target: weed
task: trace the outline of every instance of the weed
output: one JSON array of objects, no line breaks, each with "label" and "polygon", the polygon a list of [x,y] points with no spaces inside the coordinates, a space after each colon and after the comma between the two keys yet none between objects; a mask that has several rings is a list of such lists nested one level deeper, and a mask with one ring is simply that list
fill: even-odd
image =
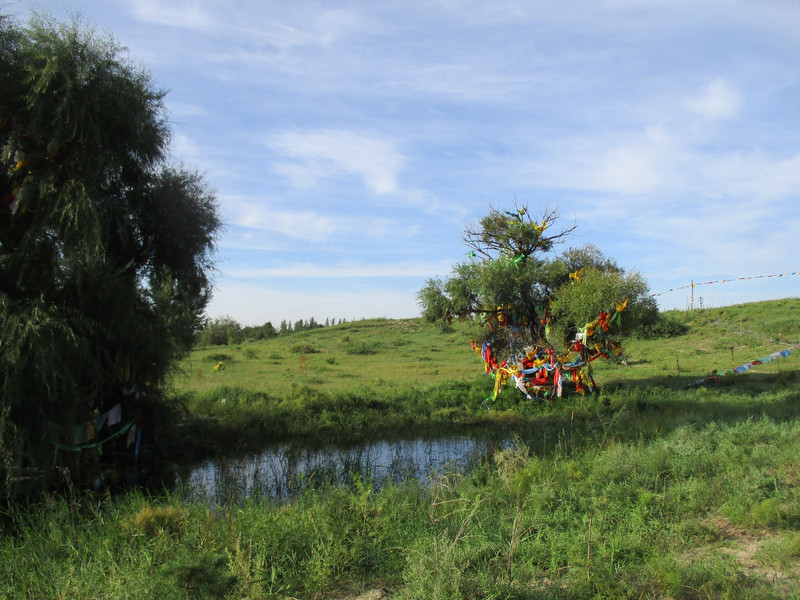
[{"label": "weed", "polygon": [[509,447],[503,450],[494,453],[493,458],[498,473],[500,477],[504,482],[509,483],[514,479],[519,471],[525,466],[529,459],[530,449],[524,443],[520,437],[516,434],[513,444]]},{"label": "weed", "polygon": [[136,534],[142,534],[149,537],[163,535],[178,535],[186,525],[186,513],[180,508],[173,506],[157,506],[147,505],[134,514],[122,524],[126,529]]}]

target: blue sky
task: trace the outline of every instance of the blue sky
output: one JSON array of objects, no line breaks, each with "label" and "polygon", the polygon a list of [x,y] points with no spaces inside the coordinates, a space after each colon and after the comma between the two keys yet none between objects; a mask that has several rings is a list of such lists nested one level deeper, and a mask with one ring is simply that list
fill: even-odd
[{"label": "blue sky", "polygon": [[[697,282],[746,279],[695,287],[695,305],[713,306],[800,295],[800,276],[759,277],[800,271],[796,248],[800,219],[800,4],[795,0],[561,0],[479,2],[450,0],[348,2],[173,0],[0,0],[0,11],[24,21],[35,7],[65,20],[78,12],[99,30],[109,30],[168,92],[174,159],[200,171],[219,196],[226,229],[219,246],[216,288],[209,316],[228,315],[245,325],[310,318],[417,317],[416,293],[431,276],[447,276],[454,264],[467,259],[460,232],[492,207],[509,210],[517,200],[533,210],[556,209],[564,226],[578,226],[568,245],[594,244],[628,270],[639,270],[655,294]],[[691,290],[682,289],[657,296],[661,308],[686,308]]]}]

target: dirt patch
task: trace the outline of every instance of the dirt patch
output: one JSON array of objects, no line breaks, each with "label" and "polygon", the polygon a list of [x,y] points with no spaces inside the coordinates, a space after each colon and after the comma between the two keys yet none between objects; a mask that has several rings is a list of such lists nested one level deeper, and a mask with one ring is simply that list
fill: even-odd
[{"label": "dirt patch", "polygon": [[766,531],[754,531],[736,527],[727,519],[719,517],[714,519],[713,523],[718,533],[724,540],[723,552],[735,558],[743,575],[752,580],[763,582],[775,587],[779,593],[787,593],[791,591],[796,591],[800,582],[800,564],[788,568],[764,562],[762,551],[766,543],[776,538],[776,534]]},{"label": "dirt patch", "polygon": [[387,590],[383,588],[371,590],[355,598],[354,600],[375,600],[388,599],[389,595]]},{"label": "dirt patch", "polygon": [[359,595],[351,595],[339,596],[339,595],[328,598],[328,600],[389,600],[390,596],[388,590],[385,588],[375,588],[363,593]]}]

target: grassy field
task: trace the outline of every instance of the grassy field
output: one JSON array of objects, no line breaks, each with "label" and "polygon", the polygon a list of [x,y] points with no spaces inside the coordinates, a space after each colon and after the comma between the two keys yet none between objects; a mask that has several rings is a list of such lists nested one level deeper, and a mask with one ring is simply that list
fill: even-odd
[{"label": "grassy field", "polygon": [[629,365],[598,365],[599,394],[523,403],[507,389],[492,411],[480,406],[492,385],[469,346],[469,325],[459,324],[447,333],[417,321],[363,321],[236,347],[197,348],[173,382],[175,393],[194,418],[215,424],[207,432],[255,439],[255,435],[343,436],[361,429],[374,433],[429,426],[501,426],[517,434],[514,446],[494,453],[468,474],[444,475],[428,488],[414,482],[388,485],[375,493],[369,481],[354,481],[351,486],[307,491],[291,501],[212,506],[172,496],[150,496],[135,492],[112,498],[71,493],[4,508],[0,541],[0,596],[11,598],[409,598],[428,599],[487,598],[552,599],[557,598],[800,598],[800,351],[735,375],[725,375],[697,387],[696,381],[800,343],[800,300],[793,299],[668,315],[688,328],[683,336],[627,342]]},{"label": "grassy field", "polygon": [[199,347],[180,365],[171,385],[187,418],[187,452],[200,452],[191,441],[203,438],[205,447],[221,452],[244,447],[256,447],[266,441],[302,438],[319,441],[336,441],[391,436],[400,433],[449,430],[459,427],[499,422],[514,415],[489,414],[480,403],[491,391],[492,379],[482,373],[481,362],[468,346],[476,326],[459,322],[447,330],[418,320],[377,320],[357,321],[239,345]]},{"label": "grassy field", "polygon": [[[338,395],[376,389],[390,393],[399,387],[411,384],[434,386],[438,384],[471,381],[481,372],[481,360],[469,349],[469,341],[479,335],[479,327],[469,322],[455,322],[446,330],[418,319],[406,320],[379,319],[350,322],[260,341],[250,341],[234,346],[199,346],[179,366],[172,385],[178,392],[201,396],[225,387],[285,397],[303,387]],[[674,311],[666,313],[670,320],[688,327],[684,335],[653,340],[639,339],[628,340],[625,345],[631,369],[610,361],[594,363],[602,383],[658,380],[667,384],[669,378],[698,378],[713,371],[721,371],[800,342],[800,300],[787,299],[768,302],[688,312]],[[774,372],[776,365],[762,367],[758,372]]]},{"label": "grassy field", "polygon": [[[461,427],[521,427],[557,416],[573,418],[596,404],[596,397],[574,398],[553,404],[539,401],[521,403],[517,392],[507,388],[488,412],[482,402],[491,394],[493,379],[482,372],[482,363],[468,344],[478,333],[476,324],[456,322],[447,330],[418,320],[363,320],[235,346],[199,347],[183,361],[172,383],[175,396],[192,419],[184,450],[197,452],[192,440],[204,439],[203,447],[225,452],[231,445],[255,447],[267,440],[303,437],[318,440],[387,436],[414,430],[423,432],[452,430]],[[800,342],[800,301],[790,299],[734,307],[667,313],[670,321],[686,328],[685,335],[655,339],[634,339],[626,342],[627,366],[611,361],[595,361],[595,377],[605,394],[638,394],[644,397],[678,389],[681,398],[694,399],[699,395],[686,386],[714,372],[723,371]],[[736,380],[736,385],[769,390],[786,365],[776,360]]]},{"label": "grassy field", "polygon": [[[476,357],[469,349],[470,334],[475,326],[457,322],[451,330],[443,333],[439,326],[426,323],[419,319],[407,320],[378,319],[351,322],[259,341],[250,341],[234,346],[213,346],[199,347],[182,363],[174,381],[177,390],[204,393],[222,386],[230,386],[252,391],[268,391],[276,396],[287,396],[300,385],[333,393],[350,393],[366,387],[394,387],[412,382],[439,383],[471,378],[475,374]],[[224,364],[219,370],[214,369],[221,360]]]}]

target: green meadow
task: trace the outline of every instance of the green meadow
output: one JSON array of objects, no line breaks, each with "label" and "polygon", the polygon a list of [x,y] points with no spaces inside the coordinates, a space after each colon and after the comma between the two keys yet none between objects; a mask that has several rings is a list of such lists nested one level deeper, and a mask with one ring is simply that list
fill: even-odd
[{"label": "green meadow", "polygon": [[444,329],[418,320],[364,320],[233,346],[198,347],[182,362],[171,383],[172,410],[180,422],[180,437],[165,427],[165,456],[231,452],[277,439],[334,440],[368,439],[411,434],[501,430],[516,442],[489,455],[467,473],[442,473],[432,485],[409,480],[375,488],[369,480],[354,479],[350,485],[307,490],[285,501],[253,500],[221,506],[187,500],[176,493],[85,494],[74,489],[2,508],[0,547],[0,596],[11,598],[315,598],[346,599],[767,598],[800,597],[800,350],[737,374],[714,375],[800,344],[800,298],[666,314],[666,325],[652,336],[627,340],[627,364],[595,363],[599,394],[527,402],[511,388],[486,405],[493,383],[469,345],[475,325],[461,322]]},{"label": "green meadow", "polygon": [[[188,450],[193,439],[203,439],[203,447],[225,452],[231,445],[255,447],[267,439],[345,440],[395,435],[399,432],[446,432],[465,427],[540,427],[556,418],[592,420],[599,397],[571,395],[553,403],[545,401],[523,402],[514,389],[505,389],[495,402],[483,403],[491,394],[494,380],[483,373],[481,359],[470,349],[470,340],[478,337],[480,327],[472,322],[456,322],[445,328],[419,320],[379,320],[356,321],[239,345],[198,347],[180,364],[172,383],[174,400],[197,433],[187,437]],[[665,326],[647,339],[634,338],[626,341],[627,365],[602,360],[594,362],[595,378],[602,389],[600,405],[631,396],[642,402],[653,396],[662,400],[676,392],[678,404],[696,408],[708,394],[687,387],[699,379],[800,343],[800,300],[785,300],[714,309],[667,312]],[[737,390],[763,384],[765,390],[774,391],[773,378],[784,371],[783,361],[775,361],[735,380]],[[717,387],[728,387],[734,380],[723,380]]]}]

